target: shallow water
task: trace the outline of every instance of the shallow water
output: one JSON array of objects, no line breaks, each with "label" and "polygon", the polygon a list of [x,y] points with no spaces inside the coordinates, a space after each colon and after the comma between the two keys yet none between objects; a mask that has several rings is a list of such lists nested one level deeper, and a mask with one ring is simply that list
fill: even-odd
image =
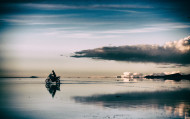
[{"label": "shallow water", "polygon": [[38,78],[34,79],[28,78],[13,78],[7,79],[0,78],[0,113],[1,117],[5,118],[16,119],[14,118],[23,119],[129,119],[134,119],[138,118],[153,119],[182,118],[190,118],[190,81],[186,80],[181,80],[179,81],[155,79],[154,80],[148,79],[126,79],[104,78],[62,78],[60,85],[53,84],[51,85],[46,85],[44,82],[45,78]]}]

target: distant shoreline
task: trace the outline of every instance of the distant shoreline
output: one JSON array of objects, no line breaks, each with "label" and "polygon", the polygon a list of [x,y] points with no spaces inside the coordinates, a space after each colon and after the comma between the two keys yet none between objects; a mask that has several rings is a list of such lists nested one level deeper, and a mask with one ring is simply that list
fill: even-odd
[{"label": "distant shoreline", "polygon": [[[164,80],[169,79],[174,80],[185,79],[190,80],[190,74],[184,75],[186,74],[174,73],[176,74],[164,75],[163,76],[157,75],[147,75],[143,77],[132,77],[135,78],[139,78],[154,79],[166,79]],[[86,77],[79,77],[75,76],[77,77],[61,77],[64,78],[131,78],[129,77],[114,76],[116,77],[113,76],[111,77],[108,76],[94,77],[95,76],[91,77],[92,76]],[[5,77],[0,77],[1,78],[46,78],[44,77],[33,76],[25,77],[9,77],[3,76]]]},{"label": "distant shoreline", "polygon": [[[112,76],[113,77],[105,76],[96,77],[92,76],[94,77],[89,76],[87,77],[73,76],[74,77],[70,76],[72,77],[68,76],[70,77],[60,77],[63,78],[118,78],[115,76],[116,77]],[[0,77],[1,78],[47,78],[45,77],[41,77],[35,76],[31,76],[29,77]]]},{"label": "distant shoreline", "polygon": [[0,77],[1,78],[40,78],[42,77],[35,76],[32,76],[28,77]]}]

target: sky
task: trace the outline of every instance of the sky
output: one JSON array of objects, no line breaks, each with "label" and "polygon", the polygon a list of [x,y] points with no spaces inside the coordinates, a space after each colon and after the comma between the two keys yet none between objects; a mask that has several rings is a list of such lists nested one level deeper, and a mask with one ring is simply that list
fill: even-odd
[{"label": "sky", "polygon": [[190,73],[190,17],[189,0],[52,0],[0,0],[0,76],[29,76],[34,75],[36,76],[47,77],[53,68],[57,74],[64,77],[73,76],[78,76],[82,77],[91,76],[115,76],[123,74],[123,72],[134,72],[146,74],[164,72],[179,71],[185,73]]}]

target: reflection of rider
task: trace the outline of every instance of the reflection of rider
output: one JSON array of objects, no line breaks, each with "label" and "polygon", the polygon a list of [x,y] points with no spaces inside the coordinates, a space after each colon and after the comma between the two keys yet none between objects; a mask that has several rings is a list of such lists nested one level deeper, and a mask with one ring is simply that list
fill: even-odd
[{"label": "reflection of rider", "polygon": [[46,87],[49,92],[52,96],[53,99],[54,97],[57,89],[58,90],[60,91],[60,85],[58,84],[54,85],[50,84],[46,84]]}]

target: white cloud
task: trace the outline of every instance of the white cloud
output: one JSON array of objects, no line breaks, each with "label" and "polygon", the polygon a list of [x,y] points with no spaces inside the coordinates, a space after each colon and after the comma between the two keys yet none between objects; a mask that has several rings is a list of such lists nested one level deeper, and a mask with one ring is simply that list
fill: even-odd
[{"label": "white cloud", "polygon": [[66,24],[64,23],[50,22],[44,22],[38,21],[34,21],[31,19],[17,19],[13,18],[15,19],[10,18],[8,19],[0,19],[2,21],[6,22],[19,24],[26,25],[44,25],[57,24]]},{"label": "white cloud", "polygon": [[182,39],[181,39],[177,41],[167,42],[165,43],[164,48],[169,48],[174,49],[179,51],[184,52],[190,51],[190,36],[187,37]]},{"label": "white cloud", "polygon": [[45,9],[50,10],[48,9],[55,10],[71,9],[115,9],[113,8],[118,9],[127,9],[131,8],[129,9],[133,8],[135,9],[136,7],[136,9],[140,8],[147,9],[153,8],[152,6],[144,5],[132,5],[134,4],[129,5],[115,4],[103,4],[99,5],[101,4],[89,5],[74,5],[58,4],[39,4],[30,3],[26,4],[22,4],[21,6],[30,7],[40,9]]},{"label": "white cloud", "polygon": [[120,29],[116,30],[108,30],[101,33],[117,34],[133,33],[146,33],[151,32],[166,31],[170,30],[179,29],[190,28],[190,24],[173,23],[166,23],[164,24],[156,24],[145,26],[140,28],[130,29],[118,30]]},{"label": "white cloud", "polygon": [[141,73],[136,73],[128,72],[124,72],[123,75],[120,76],[123,78],[139,78],[143,77],[143,74]]},{"label": "white cloud", "polygon": [[170,71],[172,72],[168,72],[156,73],[151,74],[149,75],[158,76],[162,76],[174,74],[178,73],[182,74],[181,73],[180,71]]},{"label": "white cloud", "polygon": [[[141,74],[143,73],[138,73],[134,72],[136,73],[130,72],[124,72],[122,76],[121,74],[121,78],[142,78],[146,76],[148,75],[146,75]],[[172,72],[167,72],[155,73],[149,74],[149,75],[156,76],[162,76],[174,74],[178,73],[183,74],[179,71],[170,71]]]}]

